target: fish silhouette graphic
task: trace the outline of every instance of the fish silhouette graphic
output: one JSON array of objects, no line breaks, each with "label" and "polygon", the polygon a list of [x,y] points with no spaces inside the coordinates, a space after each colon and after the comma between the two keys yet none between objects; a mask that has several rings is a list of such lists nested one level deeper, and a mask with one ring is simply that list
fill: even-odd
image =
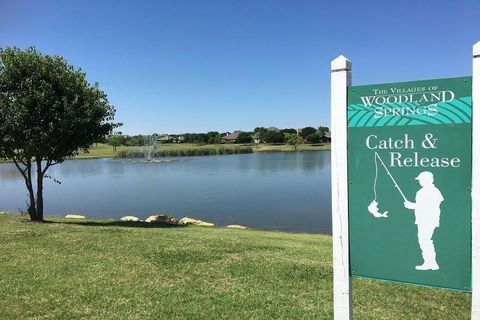
[{"label": "fish silhouette graphic", "polygon": [[388,211],[386,211],[382,213],[379,212],[378,206],[378,202],[374,200],[373,200],[368,207],[368,210],[374,217],[379,218],[387,218],[388,216]]}]

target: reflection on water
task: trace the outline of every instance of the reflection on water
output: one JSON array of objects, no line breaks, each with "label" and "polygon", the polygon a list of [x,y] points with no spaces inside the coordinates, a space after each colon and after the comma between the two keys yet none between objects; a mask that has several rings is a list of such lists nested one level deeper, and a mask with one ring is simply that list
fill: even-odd
[{"label": "reflection on water", "polygon": [[[80,213],[91,217],[116,218],[129,214],[145,217],[154,213],[165,213],[181,217],[188,216],[206,220],[220,225],[241,224],[260,229],[275,229],[300,232],[331,233],[330,206],[330,152],[315,152],[265,153],[219,156],[168,158],[151,161],[102,159],[69,161],[51,168],[48,174],[63,183],[58,185],[47,179],[45,187],[46,214],[64,214],[68,212]],[[15,210],[25,207],[25,192],[22,179],[13,164],[0,164],[0,210]]]},{"label": "reflection on water", "polygon": [[269,172],[288,171],[298,171],[315,173],[316,172],[321,172],[327,165],[327,170],[330,170],[330,157],[319,157],[318,152],[293,152],[291,153],[263,153],[257,154],[258,156],[256,163],[256,169],[259,171]]},{"label": "reflection on water", "polygon": [[13,182],[22,179],[20,174],[18,170],[15,166],[14,164],[0,164],[0,183],[3,182]]}]

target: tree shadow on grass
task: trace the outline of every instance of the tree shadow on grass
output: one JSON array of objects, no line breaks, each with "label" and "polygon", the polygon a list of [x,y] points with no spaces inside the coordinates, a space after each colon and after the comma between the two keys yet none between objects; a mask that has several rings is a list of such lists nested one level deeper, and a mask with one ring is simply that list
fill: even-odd
[{"label": "tree shadow on grass", "polygon": [[96,221],[88,220],[86,221],[45,221],[45,223],[50,223],[72,225],[86,226],[105,227],[117,227],[138,228],[179,228],[188,227],[185,225],[175,225],[163,223],[130,222],[118,221]]}]

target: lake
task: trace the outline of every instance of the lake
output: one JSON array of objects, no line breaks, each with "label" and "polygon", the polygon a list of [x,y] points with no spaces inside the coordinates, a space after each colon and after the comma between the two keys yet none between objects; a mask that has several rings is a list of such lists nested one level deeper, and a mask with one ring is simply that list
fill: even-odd
[{"label": "lake", "polygon": [[[47,174],[62,183],[58,184],[51,179],[45,179],[45,215],[64,215],[68,213],[82,214],[89,217],[118,219],[125,215],[134,215],[144,219],[152,214],[166,214],[181,218],[187,216],[220,225],[239,224],[255,229],[331,234],[330,151],[312,152],[287,152],[195,157],[163,158],[150,162],[136,160],[103,159],[85,160],[70,160],[50,168]],[[16,211],[27,207],[27,192],[22,178],[13,164],[0,164],[0,211]]]}]

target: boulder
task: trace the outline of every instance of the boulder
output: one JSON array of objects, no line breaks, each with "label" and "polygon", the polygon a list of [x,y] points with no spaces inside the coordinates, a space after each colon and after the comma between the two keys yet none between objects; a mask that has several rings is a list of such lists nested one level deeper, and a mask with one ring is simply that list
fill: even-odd
[{"label": "boulder", "polygon": [[248,229],[247,227],[239,225],[227,225],[226,228],[235,229],[245,230]]},{"label": "boulder", "polygon": [[212,223],[204,222],[202,221],[196,225],[200,226],[209,227],[213,227],[216,226]]},{"label": "boulder", "polygon": [[179,225],[193,225],[204,226],[213,227],[214,225],[214,224],[191,218],[187,217],[181,218],[178,222]]},{"label": "boulder", "polygon": [[178,223],[178,219],[174,217],[165,215],[151,215],[153,216],[149,216],[145,221],[145,222],[150,223],[159,223],[171,225],[177,225]]},{"label": "boulder", "polygon": [[85,219],[86,217],[82,215],[70,214],[69,214],[65,216],[65,218],[70,219]]},{"label": "boulder", "polygon": [[179,225],[196,225],[198,223],[203,222],[200,220],[198,220],[187,217],[183,217],[185,218],[181,218],[178,222]]},{"label": "boulder", "polygon": [[124,222],[143,222],[142,220],[137,217],[133,216],[125,216],[120,219],[120,220]]}]

